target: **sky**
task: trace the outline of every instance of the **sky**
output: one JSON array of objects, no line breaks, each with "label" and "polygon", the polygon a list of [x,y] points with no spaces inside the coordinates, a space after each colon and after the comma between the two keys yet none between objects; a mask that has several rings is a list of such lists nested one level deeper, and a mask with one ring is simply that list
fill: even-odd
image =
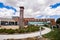
[{"label": "sky", "polygon": [[22,6],[24,6],[25,10],[24,8],[24,17],[27,18],[33,18],[31,17],[36,18],[56,18],[54,19],[60,18],[60,0],[0,0],[0,17],[9,18],[11,18],[13,16],[19,16],[19,9],[20,11],[19,7]]}]

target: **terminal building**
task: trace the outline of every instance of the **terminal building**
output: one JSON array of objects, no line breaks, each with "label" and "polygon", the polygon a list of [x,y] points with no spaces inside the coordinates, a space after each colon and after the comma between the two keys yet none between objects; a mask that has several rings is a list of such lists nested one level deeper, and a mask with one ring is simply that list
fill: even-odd
[{"label": "terminal building", "polygon": [[[41,25],[48,24],[55,25],[56,23],[55,24],[55,19],[49,18],[51,19],[41,19],[29,18],[24,18],[23,22],[24,20],[24,25],[35,25],[36,23],[36,25],[40,24]],[[0,18],[0,25],[6,25],[4,26],[11,25],[19,25],[19,17],[12,17],[12,19],[8,18]]]}]

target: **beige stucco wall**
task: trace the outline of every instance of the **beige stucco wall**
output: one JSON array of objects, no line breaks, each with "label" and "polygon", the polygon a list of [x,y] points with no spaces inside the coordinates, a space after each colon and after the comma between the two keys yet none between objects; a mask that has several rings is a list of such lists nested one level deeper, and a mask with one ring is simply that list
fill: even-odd
[{"label": "beige stucco wall", "polygon": [[19,26],[1,26],[0,28],[5,29],[3,28],[10,29],[19,29]]},{"label": "beige stucco wall", "polygon": [[[0,28],[5,29],[19,29],[19,26],[17,25],[13,26],[0,26]],[[25,28],[29,27],[27,26],[27,25],[23,27]]]}]

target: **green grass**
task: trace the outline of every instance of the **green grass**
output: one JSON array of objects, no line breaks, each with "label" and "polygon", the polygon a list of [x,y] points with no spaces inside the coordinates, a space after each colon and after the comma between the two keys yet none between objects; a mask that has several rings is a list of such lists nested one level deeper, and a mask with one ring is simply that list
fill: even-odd
[{"label": "green grass", "polygon": [[51,40],[60,40],[60,29],[56,29],[55,27],[54,31],[52,31],[49,33],[42,36]]}]

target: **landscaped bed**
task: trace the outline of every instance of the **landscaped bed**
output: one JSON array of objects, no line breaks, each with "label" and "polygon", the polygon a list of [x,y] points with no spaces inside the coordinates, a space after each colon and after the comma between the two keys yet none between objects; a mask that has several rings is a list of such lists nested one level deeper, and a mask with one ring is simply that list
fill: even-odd
[{"label": "landscaped bed", "polygon": [[[27,33],[35,32],[40,30],[40,27],[39,26],[35,26],[31,25],[26,28],[20,29],[0,29],[0,34],[16,34]],[[43,28],[42,27],[42,29],[43,29]]]}]

